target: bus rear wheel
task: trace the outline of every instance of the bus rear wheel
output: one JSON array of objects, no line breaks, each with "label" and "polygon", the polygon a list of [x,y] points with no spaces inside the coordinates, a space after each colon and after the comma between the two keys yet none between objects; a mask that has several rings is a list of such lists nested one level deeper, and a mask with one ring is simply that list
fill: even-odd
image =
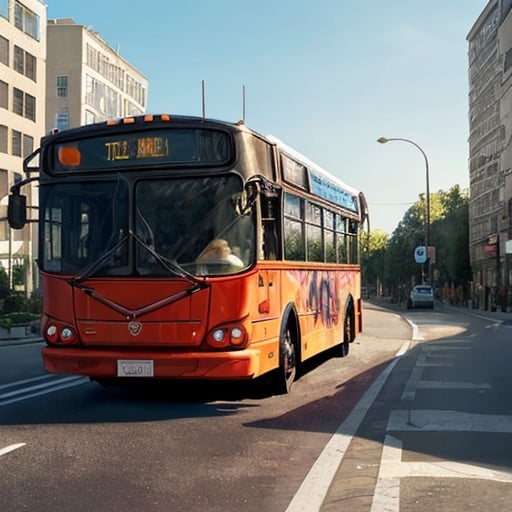
[{"label": "bus rear wheel", "polygon": [[286,394],[290,392],[297,373],[297,354],[296,347],[291,330],[289,324],[281,335],[280,342],[280,363],[279,368],[274,371],[273,390],[276,394]]},{"label": "bus rear wheel", "polygon": [[354,338],[354,323],[353,310],[350,306],[346,312],[344,319],[343,332],[343,339],[342,343],[336,346],[335,352],[337,357],[344,357],[348,356],[350,345]]}]

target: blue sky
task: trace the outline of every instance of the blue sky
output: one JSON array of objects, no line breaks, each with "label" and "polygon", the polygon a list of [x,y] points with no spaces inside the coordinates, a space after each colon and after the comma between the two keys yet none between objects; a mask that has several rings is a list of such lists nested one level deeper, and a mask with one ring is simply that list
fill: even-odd
[{"label": "blue sky", "polygon": [[409,207],[425,189],[425,164],[421,153],[412,145],[400,141],[382,145],[375,142],[380,136],[407,138],[419,144],[427,154],[430,166],[430,191],[449,190],[453,185],[468,186],[468,89],[467,34],[486,5],[488,0],[315,0],[149,0],[143,2],[128,0],[48,0],[48,19],[71,17],[78,23],[91,27],[149,80],[148,112],[201,115],[201,81],[206,81],[206,116],[235,122],[242,117],[242,86],[246,88],[246,124],[260,133],[276,136],[349,184],[365,192],[370,208],[371,229],[380,229],[391,234]]}]

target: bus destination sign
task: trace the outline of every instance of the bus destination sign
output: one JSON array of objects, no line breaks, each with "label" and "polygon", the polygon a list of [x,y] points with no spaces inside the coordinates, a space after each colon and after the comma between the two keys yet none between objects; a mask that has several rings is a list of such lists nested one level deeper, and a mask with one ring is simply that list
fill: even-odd
[{"label": "bus destination sign", "polygon": [[106,157],[107,161],[116,161],[121,160],[161,158],[169,156],[169,147],[167,138],[161,137],[139,137],[135,141],[125,140],[121,140],[106,142],[105,146],[107,153]]},{"label": "bus destination sign", "polygon": [[60,140],[51,146],[52,162],[52,171],[59,173],[68,172],[90,172],[116,170],[123,168],[164,164],[199,163],[208,165],[225,163],[230,157],[230,143],[229,136],[226,132],[193,128],[193,129],[154,130],[150,133],[131,133],[114,136],[89,136],[64,142]]}]

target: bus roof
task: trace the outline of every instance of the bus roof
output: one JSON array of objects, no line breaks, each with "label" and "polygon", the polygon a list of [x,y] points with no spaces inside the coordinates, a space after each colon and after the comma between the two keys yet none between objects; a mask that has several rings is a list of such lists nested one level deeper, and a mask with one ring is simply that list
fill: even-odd
[{"label": "bus roof", "polygon": [[361,192],[355,188],[348,185],[340,179],[324,169],[320,166],[306,157],[298,151],[284,143],[279,139],[271,135],[267,135],[267,139],[271,142],[275,144],[286,153],[300,163],[322,175],[327,179],[352,194],[356,197],[360,195]]}]

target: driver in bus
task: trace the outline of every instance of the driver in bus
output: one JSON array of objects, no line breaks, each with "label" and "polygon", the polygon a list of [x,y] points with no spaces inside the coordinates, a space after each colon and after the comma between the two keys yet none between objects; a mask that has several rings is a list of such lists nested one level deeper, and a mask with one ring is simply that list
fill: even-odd
[{"label": "driver in bus", "polygon": [[229,265],[236,268],[242,268],[245,266],[241,259],[233,253],[227,241],[223,239],[215,239],[206,247],[198,257],[196,261],[200,264],[214,264]]}]

